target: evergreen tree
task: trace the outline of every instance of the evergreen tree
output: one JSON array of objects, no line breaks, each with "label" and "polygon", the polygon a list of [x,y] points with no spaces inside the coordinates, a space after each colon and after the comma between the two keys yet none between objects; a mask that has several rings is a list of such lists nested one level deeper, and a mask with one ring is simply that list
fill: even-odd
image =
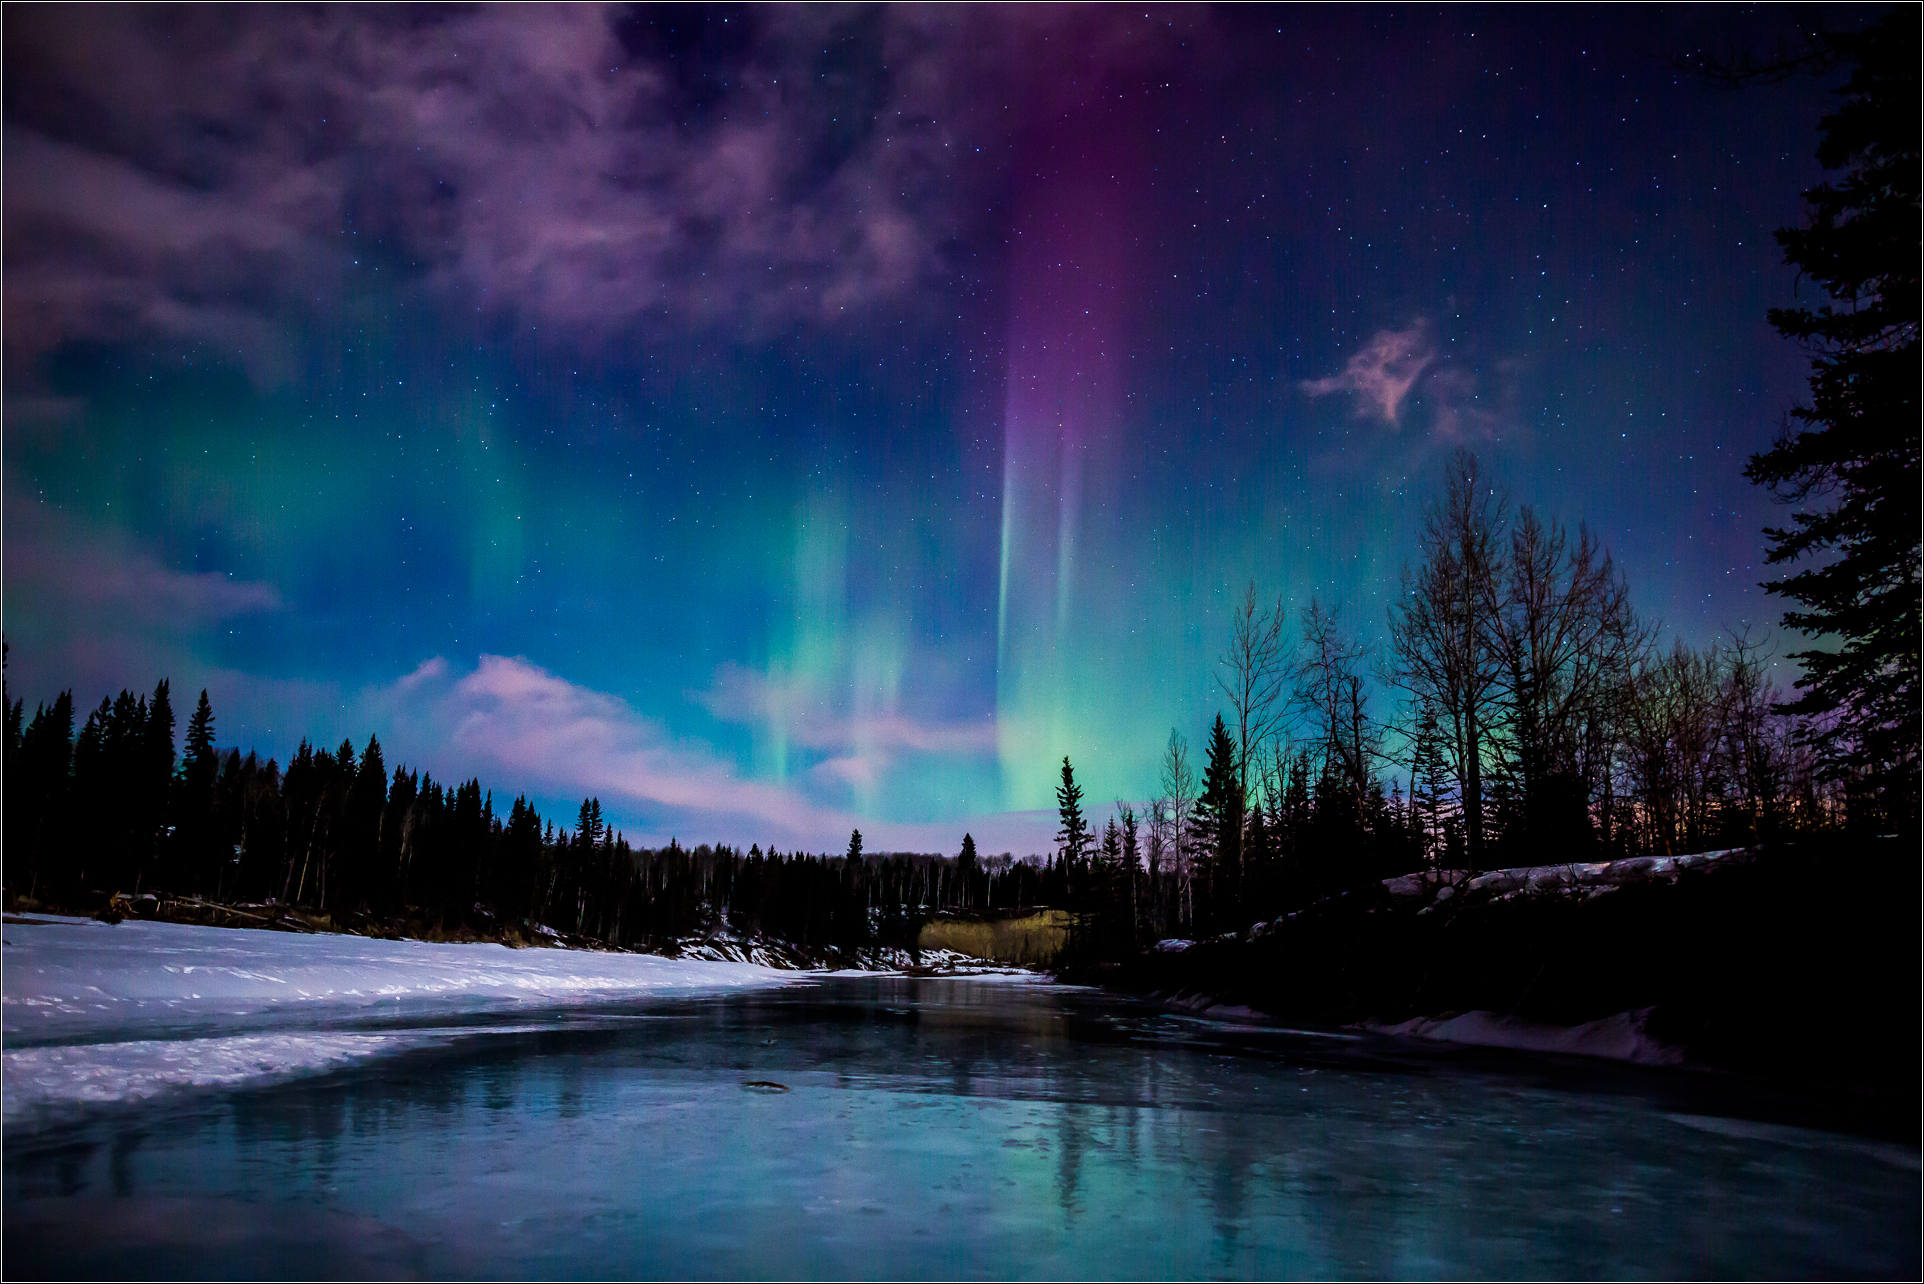
[{"label": "evergreen tree", "polygon": [[1199,854],[1202,859],[1209,913],[1205,916],[1218,925],[1238,924],[1242,914],[1240,881],[1244,816],[1241,771],[1236,746],[1220,713],[1216,717],[1209,736],[1202,786],[1192,821]]},{"label": "evergreen tree", "polygon": [[960,894],[958,900],[959,907],[966,910],[974,906],[974,888],[979,868],[979,860],[975,842],[971,834],[965,832],[957,862],[957,871]]},{"label": "evergreen tree", "polygon": [[863,851],[862,835],[858,829],[852,829],[845,857],[850,866],[860,861]]},{"label": "evergreen tree", "polygon": [[1801,605],[1784,616],[1786,627],[1842,640],[1837,650],[1812,648],[1790,655],[1805,667],[1791,711],[1818,716],[1816,741],[1835,770],[1862,773],[1883,796],[1892,819],[1915,827],[1918,818],[1920,545],[1919,409],[1920,239],[1919,9],[1904,5],[1864,32],[1827,38],[1851,69],[1839,108],[1822,120],[1818,159],[1841,177],[1808,190],[1809,222],[1776,233],[1787,262],[1824,289],[1832,303],[1770,310],[1771,324],[1812,353],[1809,403],[1791,412],[1802,427],[1749,461],[1745,475],[1797,506],[1790,527],[1767,529],[1770,564],[1811,562],[1764,587]]},{"label": "evergreen tree", "polygon": [[[214,792],[220,764],[214,744],[215,719],[206,689],[202,690],[190,719],[176,787],[175,827],[167,869],[171,878],[197,888],[217,869],[220,853],[214,849],[217,839],[214,829]],[[204,888],[211,894],[211,884]]]},{"label": "evergreen tree", "polygon": [[10,644],[0,640],[0,709],[4,709],[5,719],[4,760],[6,768],[10,770],[19,750],[23,733],[23,702],[12,699],[10,684],[6,681],[5,673],[10,657]]},{"label": "evergreen tree", "polygon": [[9,825],[7,854],[9,862],[20,859],[34,884],[54,871],[54,853],[67,820],[67,805],[70,794],[73,729],[73,703],[70,691],[63,691],[50,706],[40,706],[22,734],[17,780],[8,782],[6,809]]},{"label": "evergreen tree", "polygon": [[1055,839],[1071,896],[1078,890],[1087,866],[1092,837],[1081,807],[1083,792],[1075,781],[1070,760],[1066,755],[1062,762],[1059,785],[1056,791],[1059,813],[1059,828]]},{"label": "evergreen tree", "polygon": [[338,903],[349,909],[362,908],[383,899],[374,886],[377,876],[383,815],[387,800],[388,777],[378,737],[370,735],[345,799],[340,843],[342,862]]},{"label": "evergreen tree", "polygon": [[141,732],[139,776],[127,783],[134,795],[131,800],[135,814],[135,840],[143,854],[154,854],[174,780],[175,758],[175,717],[171,707],[169,681],[163,679],[158,682],[146,709],[146,718]]},{"label": "evergreen tree", "polygon": [[584,798],[578,812],[576,830],[578,841],[590,847],[598,844],[602,836],[603,828],[601,808],[598,798]]},{"label": "evergreen tree", "polygon": [[214,748],[214,730],[215,720],[206,689],[202,689],[187,730],[182,768],[187,775],[210,778],[215,765]]}]

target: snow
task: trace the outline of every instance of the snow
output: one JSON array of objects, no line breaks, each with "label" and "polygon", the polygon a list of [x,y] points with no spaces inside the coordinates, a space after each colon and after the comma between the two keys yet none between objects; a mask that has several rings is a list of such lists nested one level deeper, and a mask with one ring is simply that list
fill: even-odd
[{"label": "snow", "polygon": [[1460,870],[1430,870],[1383,880],[1384,889],[1395,899],[1425,897],[1441,903],[1457,893],[1477,892],[1499,897],[1532,892],[1589,892],[1662,877],[1673,877],[1682,870],[1703,868],[1745,853],[1746,849],[1738,848],[1668,856],[1644,856],[1605,862],[1577,862],[1496,869],[1470,877]]},{"label": "snow", "polygon": [[542,948],[518,950],[495,944],[446,944],[133,921],[112,925],[87,920],[49,917],[37,922],[9,922],[4,928],[4,1053],[4,1123],[9,1127],[59,1116],[87,1103],[145,1099],[166,1091],[325,1071],[359,1059],[451,1036],[447,1020],[480,1014],[561,1008],[637,997],[710,994],[797,981],[810,975],[746,963]]},{"label": "snow", "polygon": [[319,1071],[408,1045],[403,1036],[307,1034],[165,1039],[10,1049],[5,1052],[5,1121],[10,1128],[27,1119],[52,1115],[71,1105],[144,1100],[176,1089],[226,1086]]},{"label": "snow", "polygon": [[1682,1062],[1682,1052],[1651,1037],[1646,1030],[1649,1008],[1616,1014],[1573,1027],[1536,1024],[1486,1011],[1471,1011],[1447,1017],[1418,1018],[1392,1025],[1365,1023],[1361,1028],[1385,1035],[1419,1038],[1461,1044],[1595,1057],[1653,1065],[1676,1065]]}]

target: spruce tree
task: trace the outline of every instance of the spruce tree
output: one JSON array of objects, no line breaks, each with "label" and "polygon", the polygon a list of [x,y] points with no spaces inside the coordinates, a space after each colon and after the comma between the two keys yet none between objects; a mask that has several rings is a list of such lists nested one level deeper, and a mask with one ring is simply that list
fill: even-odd
[{"label": "spruce tree", "polygon": [[1192,823],[1203,864],[1211,917],[1218,924],[1233,923],[1242,915],[1240,884],[1244,812],[1241,772],[1236,746],[1220,713],[1216,717],[1210,733],[1201,794],[1196,805]]},{"label": "spruce tree", "polygon": [[1862,33],[1828,36],[1828,42],[1852,69],[1837,110],[1822,120],[1818,159],[1839,177],[1805,192],[1810,221],[1776,233],[1786,260],[1830,296],[1828,304],[1770,310],[1771,324],[1811,352],[1810,401],[1791,413],[1801,426],[1749,461],[1745,475],[1795,506],[1789,527],[1767,529],[1770,564],[1807,563],[1764,587],[1801,605],[1783,616],[1787,627],[1841,644],[1791,653],[1805,668],[1789,711],[1816,716],[1816,742],[1835,773],[1860,775],[1883,797],[1890,821],[1915,827],[1918,820],[1920,544],[1919,408],[1920,242],[1919,9],[1904,5]]},{"label": "spruce tree", "polygon": [[136,794],[136,841],[144,851],[151,852],[159,835],[173,783],[175,763],[175,718],[171,706],[169,681],[161,679],[148,703],[141,738],[139,775],[130,783]]},{"label": "spruce tree", "polygon": [[959,907],[965,910],[972,908],[974,901],[974,888],[979,867],[979,860],[975,842],[971,834],[965,832],[957,862],[958,882],[960,886]]},{"label": "spruce tree", "polygon": [[1070,896],[1074,896],[1080,887],[1087,865],[1092,839],[1081,805],[1083,793],[1075,781],[1070,759],[1065,755],[1056,792],[1059,814],[1059,828],[1056,839]]}]

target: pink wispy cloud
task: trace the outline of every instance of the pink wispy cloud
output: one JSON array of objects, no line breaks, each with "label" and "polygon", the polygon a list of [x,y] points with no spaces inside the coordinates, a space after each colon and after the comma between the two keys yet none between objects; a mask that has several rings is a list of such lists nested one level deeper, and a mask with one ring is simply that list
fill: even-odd
[{"label": "pink wispy cloud", "polygon": [[194,572],[167,565],[151,552],[117,536],[97,531],[38,500],[11,489],[6,497],[5,572],[8,594],[57,599],[68,612],[108,625],[116,632],[153,625],[190,626],[283,609],[281,593],[271,582],[239,579],[216,572]]},{"label": "pink wispy cloud", "polygon": [[[523,658],[485,654],[466,672],[439,655],[355,702],[361,718],[396,729],[391,757],[482,776],[494,789],[600,798],[615,816],[631,818],[630,836],[640,841],[665,841],[668,836],[740,843],[762,841],[815,850],[839,850],[851,829],[862,829],[869,850],[954,851],[964,831],[975,833],[984,851],[1040,852],[1049,849],[1053,813],[987,813],[934,822],[892,823],[821,803],[795,782],[757,780],[701,742],[678,737],[618,697],[569,680]],[[853,754],[820,764],[831,776],[863,776],[874,764]]]},{"label": "pink wispy cloud", "polygon": [[1437,358],[1428,322],[1420,319],[1402,330],[1384,329],[1377,331],[1366,344],[1349,358],[1340,372],[1323,378],[1303,381],[1299,385],[1307,395],[1318,398],[1331,395],[1349,395],[1356,418],[1375,419],[1393,428],[1400,426],[1402,411],[1412,389]]}]

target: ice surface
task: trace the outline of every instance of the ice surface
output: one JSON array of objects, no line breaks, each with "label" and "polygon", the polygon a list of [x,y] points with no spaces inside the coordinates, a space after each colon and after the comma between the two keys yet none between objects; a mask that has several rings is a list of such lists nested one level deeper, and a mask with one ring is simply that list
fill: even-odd
[{"label": "ice surface", "polygon": [[806,976],[750,964],[544,948],[517,950],[494,944],[445,944],[132,921],[114,925],[66,918],[6,925],[4,936],[4,1121],[10,1127],[92,1102],[144,1099],[162,1091],[308,1073],[445,1036],[447,1019],[522,1009],[546,1009],[635,997],[707,994],[781,984]]}]

